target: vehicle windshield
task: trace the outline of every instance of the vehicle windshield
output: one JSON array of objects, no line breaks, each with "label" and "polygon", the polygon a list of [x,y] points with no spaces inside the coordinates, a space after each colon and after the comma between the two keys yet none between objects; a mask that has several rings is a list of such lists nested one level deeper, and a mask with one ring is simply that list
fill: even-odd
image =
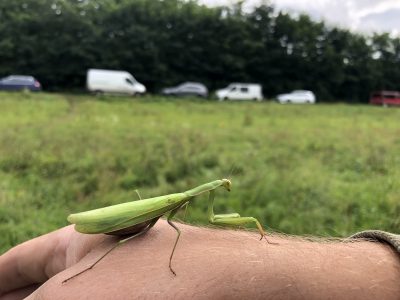
[{"label": "vehicle windshield", "polygon": [[10,81],[28,81],[33,82],[34,80],[34,78],[30,76],[22,76],[16,75],[13,75],[6,77],[1,80]]},{"label": "vehicle windshield", "polygon": [[372,97],[376,97],[389,98],[400,98],[400,93],[398,92],[376,92],[372,94]]},{"label": "vehicle windshield", "polygon": [[296,90],[291,93],[302,94],[307,93],[310,91],[300,90]]}]

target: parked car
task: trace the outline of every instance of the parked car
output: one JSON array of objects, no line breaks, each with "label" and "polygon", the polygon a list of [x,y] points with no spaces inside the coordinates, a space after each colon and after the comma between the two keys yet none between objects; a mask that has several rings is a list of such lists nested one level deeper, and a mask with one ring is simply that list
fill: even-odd
[{"label": "parked car", "polygon": [[281,94],[277,96],[277,100],[281,103],[315,103],[316,99],[315,95],[312,91],[302,90],[296,90],[289,93],[283,94]]},{"label": "parked car", "polygon": [[0,79],[0,90],[21,90],[40,91],[41,89],[41,85],[38,80],[31,76],[19,75],[10,75],[10,76]]},{"label": "parked car", "polygon": [[133,95],[142,94],[146,92],[145,86],[137,81],[129,72],[124,71],[96,69],[89,69],[87,73],[87,89],[92,92],[97,93],[103,93],[124,94]]},{"label": "parked car", "polygon": [[378,91],[371,93],[369,101],[370,104],[381,105],[385,106],[392,105],[400,105],[400,92],[396,91]]},{"label": "parked car", "polygon": [[220,101],[227,100],[257,100],[261,101],[263,98],[261,85],[257,84],[249,83],[231,83],[228,87],[216,91],[216,96]]},{"label": "parked car", "polygon": [[195,82],[185,82],[175,87],[171,87],[162,89],[161,93],[164,95],[183,96],[188,96],[207,97],[208,95],[208,90],[206,86],[201,83]]}]

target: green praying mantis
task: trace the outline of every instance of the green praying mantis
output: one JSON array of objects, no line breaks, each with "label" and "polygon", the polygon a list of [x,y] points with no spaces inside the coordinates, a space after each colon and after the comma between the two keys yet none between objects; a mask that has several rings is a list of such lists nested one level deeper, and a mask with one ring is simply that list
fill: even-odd
[{"label": "green praying mantis", "polygon": [[229,191],[231,190],[231,181],[228,179],[220,179],[204,184],[184,192],[171,194],[152,198],[129,202],[83,212],[69,215],[68,222],[75,224],[75,230],[81,233],[90,234],[97,234],[102,233],[126,237],[121,240],[98,259],[89,267],[82,271],[63,281],[63,283],[75,277],[92,268],[109,253],[119,245],[137,236],[145,233],[152,228],[161,216],[168,214],[167,221],[176,231],[177,235],[169,260],[169,267],[174,276],[176,274],[172,267],[172,260],[181,232],[171,220],[181,207],[186,205],[195,197],[204,193],[209,192],[208,205],[208,219],[211,224],[222,226],[241,226],[250,223],[255,223],[261,236],[260,240],[264,238],[269,243],[263,228],[258,220],[252,217],[242,217],[237,213],[215,215],[213,209],[215,191],[218,187],[222,187]]}]

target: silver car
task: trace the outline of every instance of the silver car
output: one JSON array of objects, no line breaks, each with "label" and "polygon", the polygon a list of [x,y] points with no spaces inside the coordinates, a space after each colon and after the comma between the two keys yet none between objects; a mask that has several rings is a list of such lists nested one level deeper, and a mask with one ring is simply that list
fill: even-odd
[{"label": "silver car", "polygon": [[276,97],[279,102],[282,103],[315,103],[316,99],[315,95],[312,91],[302,90],[296,90],[286,94],[281,94]]},{"label": "silver car", "polygon": [[204,98],[208,96],[208,90],[206,86],[200,83],[194,82],[186,82],[174,87],[165,88],[160,92],[164,95],[175,96],[191,96],[204,97]]}]

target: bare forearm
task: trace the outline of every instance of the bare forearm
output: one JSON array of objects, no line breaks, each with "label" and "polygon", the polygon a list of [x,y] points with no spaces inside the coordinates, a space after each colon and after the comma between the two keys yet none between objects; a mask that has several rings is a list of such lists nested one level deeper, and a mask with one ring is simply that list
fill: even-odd
[{"label": "bare forearm", "polygon": [[339,242],[319,243],[290,238],[270,237],[271,241],[280,243],[276,245],[267,244],[265,240],[259,241],[257,234],[239,231],[207,229],[178,224],[182,231],[181,239],[174,255],[173,266],[177,274],[176,278],[168,269],[168,260],[177,233],[164,222],[160,222],[145,236],[134,239],[111,252],[104,260],[91,270],[62,285],[61,281],[86,267],[116,242],[113,238],[108,239],[76,265],[48,281],[39,291],[41,297],[47,298],[68,299],[86,296],[97,299],[158,297],[163,298],[222,298],[241,299],[245,298],[304,299],[344,298],[361,299],[397,299],[400,294],[400,268],[399,259],[389,246],[368,242],[343,243]]},{"label": "bare forearm", "polygon": [[311,242],[287,239],[280,242],[281,250],[275,248],[265,255],[276,262],[271,264],[271,271],[266,274],[266,282],[271,283],[268,293],[276,293],[287,299],[398,299],[400,292],[399,282],[400,278],[400,266],[398,254],[393,251],[389,246],[380,243],[364,242]]}]

